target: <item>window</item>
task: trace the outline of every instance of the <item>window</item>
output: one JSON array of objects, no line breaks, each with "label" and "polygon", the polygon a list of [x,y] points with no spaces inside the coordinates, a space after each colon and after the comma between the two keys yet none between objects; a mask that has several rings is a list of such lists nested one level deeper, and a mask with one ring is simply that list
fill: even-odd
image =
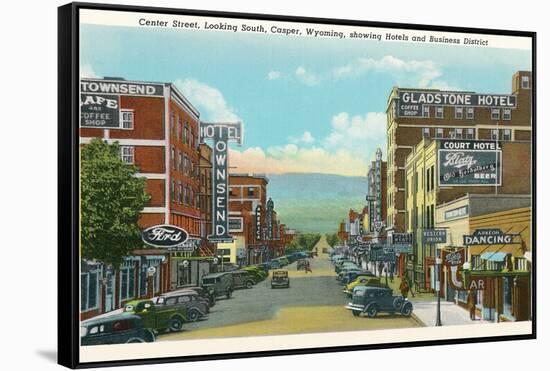
[{"label": "window", "polygon": [[455,138],[458,139],[462,139],[463,134],[463,130],[462,128],[459,128],[455,129]]},{"label": "window", "polygon": [[178,181],[178,203],[182,205],[183,189],[181,181]]},{"label": "window", "polygon": [[463,119],[463,107],[455,107],[455,119]]},{"label": "window", "polygon": [[120,274],[120,299],[125,300],[134,297],[135,283],[135,271],[133,267],[127,267],[121,269]]},{"label": "window", "polygon": [[129,110],[121,110],[120,114],[121,114],[122,129],[133,129],[134,127],[134,112]]},{"label": "window", "polygon": [[506,141],[510,141],[512,139],[511,136],[511,129],[504,129],[503,132],[503,140]]},{"label": "window", "polygon": [[529,76],[522,76],[521,79],[521,87],[524,89],[529,89],[530,87],[529,80]]},{"label": "window", "polygon": [[177,171],[181,171],[182,169],[183,164],[182,163],[182,154],[180,150],[178,148],[178,156],[177,167]]},{"label": "window", "polygon": [[187,156],[185,153],[184,162],[184,174],[187,175],[188,175],[188,173],[189,161]]},{"label": "window", "polygon": [[189,203],[189,188],[187,184],[184,189],[184,201],[187,206]]},{"label": "window", "polygon": [[174,203],[176,201],[176,197],[175,182],[176,181],[172,180],[171,185],[171,198]]},{"label": "window", "polygon": [[175,150],[173,144],[171,147],[171,163],[172,169],[175,169],[176,168],[175,163]]},{"label": "window", "polygon": [[127,162],[125,163],[133,164],[134,162],[134,147],[132,146],[121,146],[121,155],[122,161]]},{"label": "window", "polygon": [[491,129],[491,139],[494,140],[498,140],[499,133],[498,129]]},{"label": "window", "polygon": [[178,116],[176,128],[176,139],[179,140],[180,138],[181,127],[181,123],[179,117],[180,116]]},{"label": "window", "polygon": [[188,124],[186,121],[184,129],[184,135],[183,140],[186,145],[188,142]]},{"label": "window", "polygon": [[190,146],[193,147],[194,135],[193,137],[194,133],[192,129],[193,128],[190,128],[190,132],[189,141]]},{"label": "window", "polygon": [[249,187],[248,190],[248,195],[249,197],[253,197],[254,195],[254,189],[253,187]]},{"label": "window", "polygon": [[436,138],[443,138],[443,128],[436,128]]},{"label": "window", "polygon": [[81,274],[81,310],[85,311],[97,308],[98,307],[99,281],[99,275],[97,270]]},{"label": "window", "polygon": [[426,191],[428,191],[428,193],[431,189],[430,186],[431,188],[430,178],[431,168],[428,168],[426,171],[426,180],[427,178],[426,187]]},{"label": "window", "polygon": [[503,109],[503,120],[511,120],[511,109]]},{"label": "window", "polygon": [[188,204],[191,206],[193,206],[194,196],[194,192],[192,187],[190,187],[189,190],[189,200]]},{"label": "window", "polygon": [[472,128],[468,128],[466,134],[466,139],[474,139],[474,129]]},{"label": "window", "polygon": [[498,109],[491,109],[491,119],[494,120],[499,120],[500,118],[500,110]]},{"label": "window", "polygon": [[430,128],[423,128],[423,137],[428,138],[430,137]]},{"label": "window", "polygon": [[474,108],[472,107],[468,107],[466,111],[466,118],[469,119],[474,119]]},{"label": "window", "polygon": [[439,106],[437,107],[436,108],[436,118],[443,118],[444,116],[444,107],[440,106]]},{"label": "window", "polygon": [[175,116],[174,112],[171,112],[170,119],[170,128],[172,135],[174,132],[175,120]]},{"label": "window", "polygon": [[425,105],[422,108],[422,113],[423,117],[429,118],[430,116],[430,107]]}]

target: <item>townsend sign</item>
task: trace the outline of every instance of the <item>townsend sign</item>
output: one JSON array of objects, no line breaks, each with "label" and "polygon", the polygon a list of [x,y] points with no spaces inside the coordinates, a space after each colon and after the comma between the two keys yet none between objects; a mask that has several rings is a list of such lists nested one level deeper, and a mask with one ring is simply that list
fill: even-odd
[{"label": "townsend sign", "polygon": [[183,246],[188,239],[189,236],[187,231],[178,227],[171,225],[156,225],[143,230],[141,236],[144,243],[151,246],[161,248],[173,248]]},{"label": "townsend sign", "polygon": [[397,103],[397,116],[402,117],[423,117],[424,111],[424,106],[450,106],[473,107],[498,108],[516,108],[516,95],[490,94],[481,94],[453,92],[437,92],[415,91],[399,91]]},{"label": "townsend sign", "polygon": [[228,202],[228,181],[229,177],[228,168],[228,145],[229,141],[233,141],[237,142],[239,146],[242,145],[242,126],[241,122],[231,123],[212,123],[200,122],[200,143],[204,143],[208,139],[213,140],[213,156],[212,177],[213,197],[212,234],[208,236],[208,240],[212,242],[230,242],[233,240],[229,233]]}]

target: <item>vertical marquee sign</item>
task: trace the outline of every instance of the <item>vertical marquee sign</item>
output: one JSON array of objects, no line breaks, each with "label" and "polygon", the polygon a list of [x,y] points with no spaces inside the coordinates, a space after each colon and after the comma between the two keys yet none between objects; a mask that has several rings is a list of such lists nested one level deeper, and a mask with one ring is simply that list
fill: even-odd
[{"label": "vertical marquee sign", "polygon": [[242,122],[230,123],[212,123],[200,122],[200,143],[204,144],[206,139],[213,139],[213,162],[212,166],[213,182],[213,199],[212,234],[207,237],[210,242],[230,242],[233,240],[229,233],[228,202],[228,182],[229,178],[228,167],[228,145],[229,141],[236,141],[240,147],[242,144]]}]

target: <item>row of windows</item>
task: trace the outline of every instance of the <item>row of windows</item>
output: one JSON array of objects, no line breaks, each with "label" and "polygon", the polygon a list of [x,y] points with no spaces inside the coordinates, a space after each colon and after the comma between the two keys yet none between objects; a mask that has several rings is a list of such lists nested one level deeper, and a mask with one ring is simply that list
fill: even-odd
[{"label": "row of windows", "polygon": [[199,178],[199,166],[190,158],[189,158],[187,154],[183,153],[178,149],[176,158],[175,148],[172,144],[171,149],[171,165],[172,169],[182,173],[188,176]]},{"label": "row of windows", "polygon": [[[473,107],[454,107],[454,119],[464,119],[473,120],[475,117],[475,111]],[[500,120],[502,116],[502,120],[511,120],[512,110],[508,108],[503,109],[495,108],[491,108],[491,120]],[[435,106],[435,118],[444,119],[444,106]],[[423,117],[428,118],[430,117],[430,106],[423,106]]]},{"label": "row of windows", "polygon": [[[449,133],[448,138],[455,139],[467,139],[471,140],[475,139],[475,129],[471,128],[464,129],[460,128],[450,129]],[[512,140],[512,129],[491,129],[490,136],[490,140],[503,140],[508,141]],[[445,138],[444,133],[444,128],[435,128],[435,133],[434,137],[438,139]],[[432,133],[431,128],[423,128],[423,136],[427,138],[432,138]]]},{"label": "row of windows", "polygon": [[176,188],[176,181],[172,180],[171,185],[171,198],[172,202],[177,202],[178,204],[182,204],[193,207],[198,208],[200,207],[200,194],[194,191],[193,188],[186,184],[184,185],[178,180]]},{"label": "row of windows", "polygon": [[193,129],[187,121],[183,123],[181,118],[172,111],[170,119],[170,128],[172,137],[176,136],[176,140],[182,140],[183,143],[192,147],[198,148],[198,140],[195,139],[195,133]]},{"label": "row of windows", "polygon": [[[254,197],[255,195],[255,187],[247,187],[246,196],[249,197]],[[230,187],[229,191],[229,195],[232,196],[236,196],[236,193],[233,191],[233,187]],[[240,197],[244,197],[245,196],[244,194]]]}]

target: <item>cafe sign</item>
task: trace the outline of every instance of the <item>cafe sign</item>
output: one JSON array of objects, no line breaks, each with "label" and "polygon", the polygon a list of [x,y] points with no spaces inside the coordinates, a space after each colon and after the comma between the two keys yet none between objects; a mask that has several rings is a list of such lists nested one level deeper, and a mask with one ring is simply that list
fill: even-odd
[{"label": "cafe sign", "polygon": [[183,246],[189,238],[189,235],[187,231],[181,228],[172,225],[165,224],[161,225],[156,225],[143,230],[141,235],[143,242],[150,246],[160,248],[175,248]]},{"label": "cafe sign", "polygon": [[497,228],[492,229],[476,229],[472,235],[463,235],[463,243],[465,246],[482,245],[493,245],[497,244],[499,245],[514,244],[514,237],[518,235],[514,234],[509,234],[503,233],[503,231]]}]

